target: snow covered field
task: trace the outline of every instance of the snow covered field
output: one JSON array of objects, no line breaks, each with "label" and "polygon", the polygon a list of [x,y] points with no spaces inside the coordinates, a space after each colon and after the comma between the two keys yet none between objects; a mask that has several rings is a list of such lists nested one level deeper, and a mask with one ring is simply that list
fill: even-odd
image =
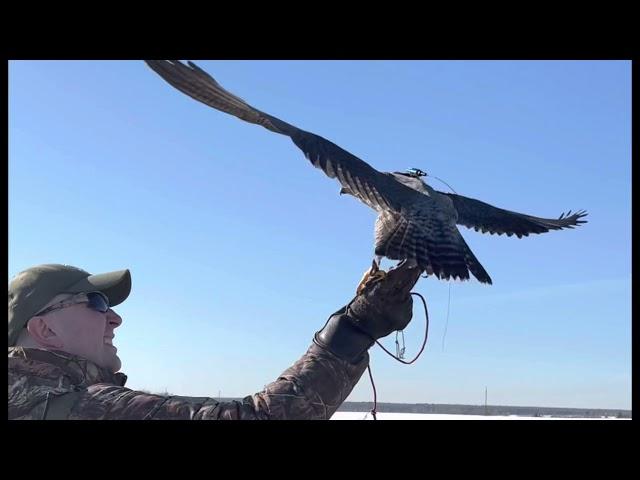
[{"label": "snow covered field", "polygon": [[[449,414],[427,414],[405,413],[395,413],[377,412],[377,420],[564,420],[565,418],[552,417],[542,417],[506,416],[461,415]],[[373,420],[371,413],[367,412],[336,412],[330,420]],[[619,420],[613,416],[606,418],[566,418],[568,420]]]}]

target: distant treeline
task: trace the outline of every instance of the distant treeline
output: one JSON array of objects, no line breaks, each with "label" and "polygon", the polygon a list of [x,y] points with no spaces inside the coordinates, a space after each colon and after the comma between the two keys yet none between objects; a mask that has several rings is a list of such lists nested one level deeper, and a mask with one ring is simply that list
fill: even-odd
[{"label": "distant treeline", "polygon": [[[470,415],[514,415],[534,417],[539,416],[567,417],[592,418],[608,417],[631,418],[632,410],[612,409],[597,409],[517,406],[479,405],[439,404],[416,404],[394,403],[377,403],[377,412],[403,413],[463,414]],[[337,411],[367,412],[372,409],[372,402],[344,402]]]},{"label": "distant treeline", "polygon": [[[619,409],[597,409],[517,406],[477,405],[440,404],[377,403],[377,412],[401,413],[463,414],[468,415],[491,415],[500,416],[515,415],[532,417],[543,416],[574,418],[597,418],[606,417],[631,418],[632,411]],[[344,402],[337,411],[366,412],[371,410],[372,402]],[[223,402],[234,401],[241,401],[243,398],[219,397],[212,397]],[[156,395],[173,395],[166,391]],[[206,397],[185,397],[197,400]],[[147,393],[152,393],[144,390]]]}]

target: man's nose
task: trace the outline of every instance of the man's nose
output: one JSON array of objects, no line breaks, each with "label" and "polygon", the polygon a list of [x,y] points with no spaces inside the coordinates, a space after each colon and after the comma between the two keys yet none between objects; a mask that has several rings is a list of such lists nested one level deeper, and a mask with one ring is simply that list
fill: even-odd
[{"label": "man's nose", "polygon": [[118,327],[122,324],[122,319],[116,312],[111,309],[109,309],[107,313],[107,317],[108,325],[112,328],[114,329]]}]

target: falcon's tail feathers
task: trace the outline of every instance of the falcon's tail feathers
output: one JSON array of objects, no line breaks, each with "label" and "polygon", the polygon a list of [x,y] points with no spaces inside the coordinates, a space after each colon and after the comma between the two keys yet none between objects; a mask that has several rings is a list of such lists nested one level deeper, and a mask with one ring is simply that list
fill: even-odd
[{"label": "falcon's tail feathers", "polygon": [[482,283],[485,283],[490,285],[492,284],[492,280],[489,275],[479,261],[475,256],[467,244],[462,235],[458,232],[461,242],[465,249],[465,260],[469,269],[476,279]]}]

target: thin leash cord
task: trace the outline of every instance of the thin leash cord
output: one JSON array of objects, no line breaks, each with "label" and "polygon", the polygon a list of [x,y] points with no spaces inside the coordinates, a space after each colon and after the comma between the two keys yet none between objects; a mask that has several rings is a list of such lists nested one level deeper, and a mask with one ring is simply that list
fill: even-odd
[{"label": "thin leash cord", "polygon": [[424,308],[426,321],[425,336],[420,350],[414,358],[410,361],[406,361],[400,358],[392,353],[388,350],[376,339],[376,343],[389,355],[398,361],[404,364],[408,365],[414,363],[419,357],[422,353],[426,345],[428,337],[429,321],[428,311],[427,307],[426,302],[421,294],[415,292],[411,292],[411,295],[415,295],[420,297]]},{"label": "thin leash cord", "polygon": [[[425,329],[425,334],[423,342],[419,352],[417,354],[412,360],[406,361],[399,357],[393,354],[388,350],[376,339],[376,343],[389,355],[401,363],[408,365],[414,363],[420,356],[423,352],[427,342],[429,327],[429,316],[426,302],[423,296],[416,292],[411,292],[411,295],[417,295],[422,301],[425,313],[426,324]],[[370,412],[374,420],[377,420],[377,394],[375,384],[371,370],[370,363],[367,367],[373,391],[373,407]]]},{"label": "thin leash cord", "polygon": [[376,410],[377,402],[377,394],[375,385],[373,377],[371,370],[370,363],[367,367],[368,372],[370,379],[373,391],[373,401],[374,405],[371,411],[370,412],[372,415],[374,420],[377,420],[376,416],[377,414]]},{"label": "thin leash cord", "polygon": [[435,176],[429,175],[427,175],[439,181],[444,184],[456,194],[458,193],[446,182]]},{"label": "thin leash cord", "polygon": [[[449,282],[448,302],[447,311],[447,315],[443,337],[442,342],[442,351],[444,351],[445,341],[448,326],[450,310],[451,288],[451,283]],[[448,187],[452,192],[457,193],[448,183],[441,179],[435,176],[427,175],[439,181]]]}]

